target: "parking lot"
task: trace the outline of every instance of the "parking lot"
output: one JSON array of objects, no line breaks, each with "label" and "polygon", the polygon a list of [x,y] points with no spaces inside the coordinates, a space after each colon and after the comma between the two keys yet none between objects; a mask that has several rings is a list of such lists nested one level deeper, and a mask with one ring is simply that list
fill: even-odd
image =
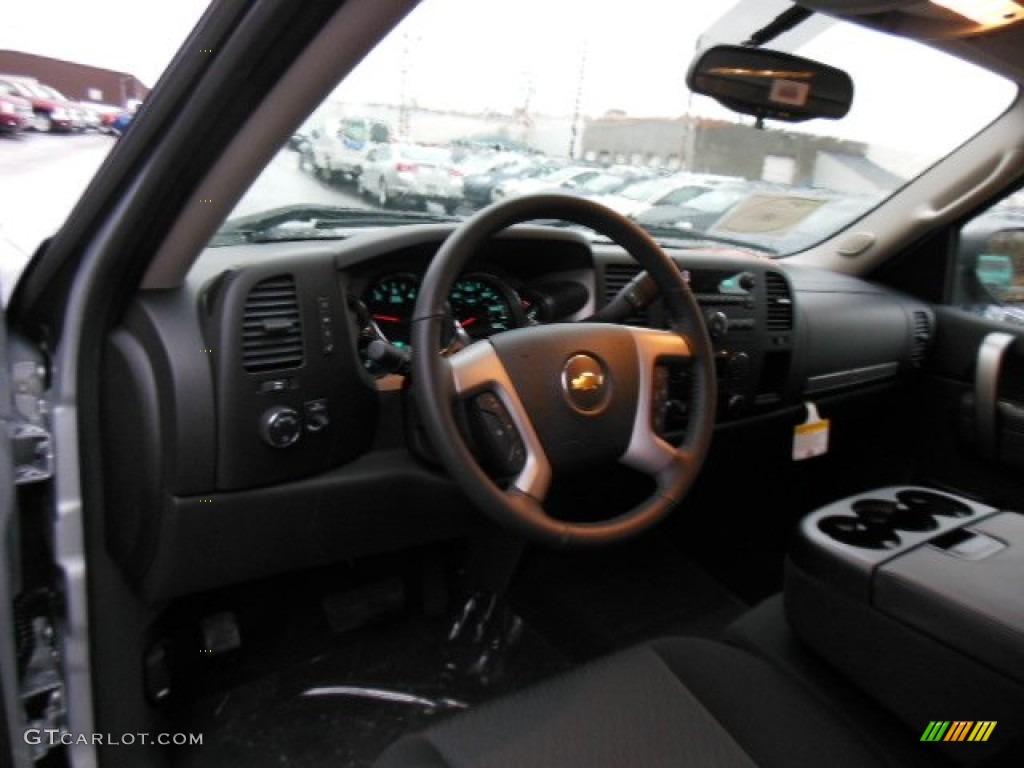
[{"label": "parking lot", "polygon": [[57,135],[24,133],[16,137],[0,136],[0,277],[5,297],[9,293],[12,282],[40,242],[54,232],[62,223],[114,143],[113,137],[94,133],[75,135]]},{"label": "parking lot", "polygon": [[[59,228],[116,142],[113,137],[96,133],[73,135],[45,134],[27,132],[15,137],[0,136],[0,276],[4,298],[8,296],[14,281],[37,246]],[[357,196],[353,188],[331,186],[298,170],[298,153],[283,150],[238,205],[234,213],[244,214],[272,207],[283,198],[300,202],[351,207],[373,207]]]}]

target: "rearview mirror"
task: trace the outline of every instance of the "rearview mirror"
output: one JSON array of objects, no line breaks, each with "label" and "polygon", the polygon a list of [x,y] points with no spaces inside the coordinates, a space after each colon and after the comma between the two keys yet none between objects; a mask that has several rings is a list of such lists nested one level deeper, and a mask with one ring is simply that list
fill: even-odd
[{"label": "rearview mirror", "polygon": [[853,83],[848,74],[841,70],[818,62],[786,53],[759,48],[723,45],[709,48],[700,53],[688,71],[687,85],[691,91],[710,96],[734,111],[756,117],[795,122],[816,118],[839,119],[848,113],[853,97]]}]

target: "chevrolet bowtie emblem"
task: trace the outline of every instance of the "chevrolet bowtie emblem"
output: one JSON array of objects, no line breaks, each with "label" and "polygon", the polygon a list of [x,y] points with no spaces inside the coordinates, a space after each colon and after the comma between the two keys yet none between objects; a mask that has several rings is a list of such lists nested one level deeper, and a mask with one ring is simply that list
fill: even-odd
[{"label": "chevrolet bowtie emblem", "polygon": [[603,386],[604,378],[602,374],[592,371],[585,371],[570,379],[570,387],[573,391],[588,392],[594,391],[599,389]]},{"label": "chevrolet bowtie emblem", "polygon": [[593,415],[603,411],[610,401],[614,382],[601,361],[591,354],[585,353],[577,353],[569,358],[564,365],[560,381],[563,394],[571,407],[581,414]]}]

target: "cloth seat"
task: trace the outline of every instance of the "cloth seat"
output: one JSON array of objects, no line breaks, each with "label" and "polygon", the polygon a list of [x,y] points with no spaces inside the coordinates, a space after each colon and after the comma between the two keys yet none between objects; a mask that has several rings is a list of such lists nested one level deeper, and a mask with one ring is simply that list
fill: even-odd
[{"label": "cloth seat", "polygon": [[893,764],[875,746],[864,742],[815,695],[752,654],[723,643],[693,638],[674,638],[657,641],[615,654],[518,693],[446,720],[420,734],[403,737],[384,752],[376,763],[377,768],[394,768],[410,766],[461,768],[651,768],[691,766],[722,768],[761,766],[852,768]]}]

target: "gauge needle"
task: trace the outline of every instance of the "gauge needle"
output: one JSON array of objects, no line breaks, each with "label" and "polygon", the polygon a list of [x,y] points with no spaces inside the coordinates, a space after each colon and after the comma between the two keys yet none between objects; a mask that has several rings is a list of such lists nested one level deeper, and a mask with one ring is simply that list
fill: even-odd
[{"label": "gauge needle", "polygon": [[460,321],[461,326],[464,328],[476,322],[478,318],[474,317],[470,317]]},{"label": "gauge needle", "polygon": [[371,314],[371,318],[374,320],[397,323],[401,322],[401,318],[396,316],[383,314]]}]

